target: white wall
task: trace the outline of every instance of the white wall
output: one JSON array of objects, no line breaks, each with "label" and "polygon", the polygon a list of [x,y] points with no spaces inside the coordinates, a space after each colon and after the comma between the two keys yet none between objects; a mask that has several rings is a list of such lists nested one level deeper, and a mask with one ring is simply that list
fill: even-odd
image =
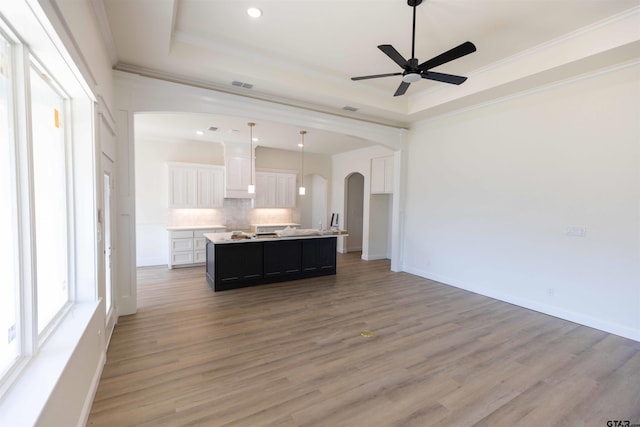
[{"label": "white wall", "polygon": [[[420,122],[410,132],[408,145],[404,269],[419,275],[635,339],[640,340],[640,105],[640,66],[636,64],[556,85],[479,108]],[[586,227],[586,237],[570,237],[564,232],[570,226]]]},{"label": "white wall", "polygon": [[[300,165],[300,153],[295,151],[274,149],[260,146],[256,148],[256,168],[291,170],[295,170],[299,171]],[[304,170],[305,176],[308,174],[318,174],[328,179],[331,177],[331,156],[305,152],[304,157]]]},{"label": "white wall", "polygon": [[317,174],[313,174],[308,177],[310,184],[309,184],[311,191],[309,199],[311,200],[311,207],[310,218],[301,217],[304,220],[308,220],[309,228],[327,229],[330,227],[327,209],[329,194],[329,179],[328,179]]},{"label": "white wall", "polygon": [[[345,190],[346,178],[352,173],[357,172],[363,175],[364,179],[364,200],[362,257],[368,260],[369,248],[369,231],[370,195],[370,179],[371,159],[375,157],[381,157],[393,154],[390,149],[380,146],[372,146],[363,149],[351,151],[333,156],[332,168],[331,195],[331,207],[330,211],[339,214],[340,228],[345,228]],[[338,252],[345,252],[344,242],[345,238],[337,238],[337,248]]]}]

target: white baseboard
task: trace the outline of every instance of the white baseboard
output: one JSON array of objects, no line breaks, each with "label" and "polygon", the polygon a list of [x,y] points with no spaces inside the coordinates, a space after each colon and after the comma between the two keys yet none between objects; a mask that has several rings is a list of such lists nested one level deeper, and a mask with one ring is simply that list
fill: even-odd
[{"label": "white baseboard", "polygon": [[377,255],[363,254],[362,257],[363,260],[370,261],[376,260],[389,259],[389,257],[383,254],[379,255]]},{"label": "white baseboard", "polygon": [[146,267],[150,266],[167,265],[167,261],[165,258],[161,258],[157,257],[159,258],[137,258],[136,261],[136,267]]},{"label": "white baseboard", "polygon": [[83,405],[82,411],[79,418],[78,427],[85,427],[87,424],[91,409],[100,380],[106,360],[106,353],[104,350],[101,354],[96,370],[92,379],[89,391]]},{"label": "white baseboard", "polygon": [[403,271],[447,285],[452,286],[482,295],[559,318],[573,322],[636,341],[640,341],[640,330],[593,317],[585,314],[564,309],[560,307],[550,305],[512,295],[499,292],[469,283],[463,282],[416,268],[404,266]]}]

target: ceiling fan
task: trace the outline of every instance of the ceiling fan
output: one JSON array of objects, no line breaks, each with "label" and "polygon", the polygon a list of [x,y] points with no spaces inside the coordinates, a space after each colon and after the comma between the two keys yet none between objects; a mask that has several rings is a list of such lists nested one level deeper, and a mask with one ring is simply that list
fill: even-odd
[{"label": "ceiling fan", "polygon": [[429,71],[430,69],[449,62],[474,52],[476,51],[475,45],[469,41],[463,43],[421,64],[415,56],[415,37],[416,7],[421,4],[423,0],[407,0],[408,5],[413,8],[412,56],[408,61],[391,45],[379,45],[378,48],[401,67],[405,71],[401,72],[355,77],[350,78],[354,81],[376,78],[402,75],[402,81],[393,96],[399,96],[405,94],[410,84],[418,81],[423,78],[452,84],[459,85],[466,81],[467,77],[460,76]]}]

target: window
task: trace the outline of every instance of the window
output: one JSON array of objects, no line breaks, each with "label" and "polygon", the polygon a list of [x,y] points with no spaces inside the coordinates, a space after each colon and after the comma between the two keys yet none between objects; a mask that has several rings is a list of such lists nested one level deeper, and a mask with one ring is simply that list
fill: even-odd
[{"label": "window", "polygon": [[[65,399],[82,399],[82,384],[90,379],[92,365],[99,367],[104,330],[99,318],[104,306],[100,298],[97,206],[98,202],[95,115],[96,96],[75,60],[81,55],[76,51],[69,52],[54,29],[61,24],[56,13],[51,23],[44,6],[52,13],[49,1],[0,1],[0,223],[2,227],[0,234],[0,425],[37,425],[47,405]],[[77,365],[72,362],[80,343],[93,341],[99,345],[83,353],[83,363]]]},{"label": "window", "polygon": [[18,226],[16,212],[17,200],[15,188],[15,168],[12,129],[13,104],[11,70],[11,46],[0,32],[0,204],[0,223],[4,229],[0,243],[0,271],[2,275],[0,282],[0,375],[9,368],[18,356],[18,340],[16,336],[19,314],[17,252],[18,254],[17,235]]},{"label": "window", "polygon": [[[92,117],[94,101],[66,66],[64,60],[26,46],[0,14],[0,223],[2,227],[0,242],[0,398],[26,376],[33,363],[39,363],[45,371],[52,367],[61,348],[46,352],[48,342],[60,342],[59,326],[75,322],[84,302],[98,305],[94,270],[97,258],[94,213],[95,179],[92,169],[84,166],[93,162],[92,120],[72,122],[71,117]],[[75,318],[71,321],[66,315],[72,308]],[[73,136],[86,143],[73,145]],[[77,285],[77,276],[83,278],[82,286]],[[68,355],[73,346],[63,349]],[[47,360],[47,353],[57,355]]]},{"label": "window", "polygon": [[55,316],[69,300],[69,285],[67,197],[66,157],[64,123],[65,98],[61,96],[52,79],[33,65],[30,71],[32,139],[31,143],[32,151],[34,200],[35,210],[37,319],[38,333],[42,333]]}]

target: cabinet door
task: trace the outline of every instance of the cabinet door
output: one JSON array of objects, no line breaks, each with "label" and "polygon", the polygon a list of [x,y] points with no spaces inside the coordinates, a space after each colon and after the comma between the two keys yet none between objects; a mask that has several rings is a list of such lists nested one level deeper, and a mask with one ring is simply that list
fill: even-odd
[{"label": "cabinet door", "polygon": [[307,239],[302,241],[302,266],[303,272],[315,272],[324,271],[328,273],[335,273],[336,269],[336,244],[337,238],[329,238]]},{"label": "cabinet door", "polygon": [[168,169],[169,175],[169,208],[193,208],[197,207],[197,169],[192,167],[170,165]]},{"label": "cabinet door", "polygon": [[223,168],[197,168],[197,207],[202,208],[219,208],[223,206],[224,186],[224,172]]},{"label": "cabinet door", "polygon": [[276,175],[272,173],[262,172],[256,172],[256,198],[255,207],[264,208],[273,208],[277,207],[276,200]]},{"label": "cabinet door", "polygon": [[215,283],[237,282],[245,280],[260,279],[263,277],[263,243],[259,242],[251,243],[236,243],[215,245]]},{"label": "cabinet door", "polygon": [[270,190],[269,179],[270,175],[265,173],[256,172],[256,183],[255,207],[260,208],[273,207],[269,205],[269,198]]},{"label": "cabinet door", "polygon": [[296,205],[296,176],[293,174],[276,174],[276,206],[282,208],[294,208]]},{"label": "cabinet door", "polygon": [[301,240],[292,240],[290,241],[264,242],[264,274],[265,278],[292,275],[301,273]]},{"label": "cabinet door", "polygon": [[376,194],[393,193],[393,156],[384,157],[371,159],[371,193]]},{"label": "cabinet door", "polygon": [[384,193],[393,193],[394,160],[393,156],[385,157],[384,166]]},{"label": "cabinet door", "polygon": [[226,171],[226,190],[246,191],[251,179],[251,158],[235,157],[225,159]]},{"label": "cabinet door", "polygon": [[199,251],[194,251],[194,257],[193,262],[196,263],[205,263],[206,261],[206,250],[197,250]]}]

